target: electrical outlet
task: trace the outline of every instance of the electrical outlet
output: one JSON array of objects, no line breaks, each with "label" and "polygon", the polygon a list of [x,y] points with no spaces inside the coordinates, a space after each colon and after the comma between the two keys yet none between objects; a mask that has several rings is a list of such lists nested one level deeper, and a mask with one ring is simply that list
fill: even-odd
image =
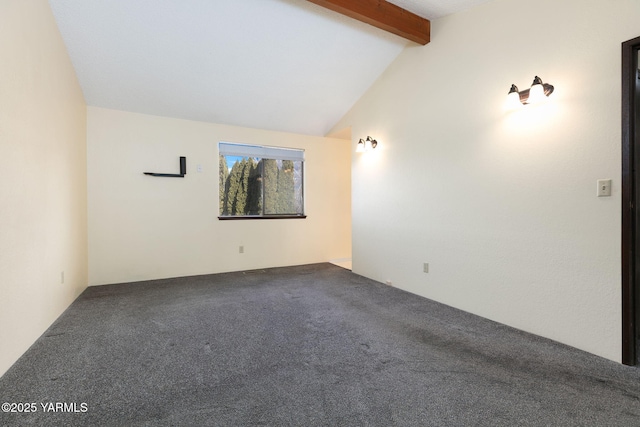
[{"label": "electrical outlet", "polygon": [[429,264],[427,263],[423,263],[423,272],[425,273],[429,273]]},{"label": "electrical outlet", "polygon": [[244,253],[244,247],[245,246],[241,245],[239,247],[239,253],[242,254]]},{"label": "electrical outlet", "polygon": [[64,284],[65,280],[65,273],[63,270],[60,275],[60,283],[63,284]]}]

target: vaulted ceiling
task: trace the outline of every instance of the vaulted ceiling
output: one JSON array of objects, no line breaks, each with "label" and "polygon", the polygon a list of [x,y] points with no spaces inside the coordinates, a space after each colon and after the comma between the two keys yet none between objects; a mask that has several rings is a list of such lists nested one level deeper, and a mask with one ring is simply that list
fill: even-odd
[{"label": "vaulted ceiling", "polygon": [[[325,135],[373,83],[407,45],[420,45],[304,0],[49,0],[88,105],[162,116],[314,135]],[[431,20],[466,9],[488,0],[391,0],[390,2],[424,18]]]}]

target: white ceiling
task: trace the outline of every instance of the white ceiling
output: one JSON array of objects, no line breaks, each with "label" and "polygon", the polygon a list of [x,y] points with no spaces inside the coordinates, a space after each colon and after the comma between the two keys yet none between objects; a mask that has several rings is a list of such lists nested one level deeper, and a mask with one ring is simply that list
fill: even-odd
[{"label": "white ceiling", "polygon": [[[383,31],[301,0],[49,0],[78,77],[88,105],[163,116],[314,135],[325,135],[381,74],[409,42]],[[488,0],[390,0],[396,4],[430,20],[474,6]]]}]

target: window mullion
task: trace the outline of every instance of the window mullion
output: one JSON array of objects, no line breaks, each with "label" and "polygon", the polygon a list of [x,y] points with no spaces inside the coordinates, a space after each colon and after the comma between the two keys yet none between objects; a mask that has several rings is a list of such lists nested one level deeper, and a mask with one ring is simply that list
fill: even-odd
[{"label": "window mullion", "polygon": [[264,159],[260,160],[261,188],[261,197],[262,201],[261,206],[261,215],[265,214],[265,191],[264,164]]}]

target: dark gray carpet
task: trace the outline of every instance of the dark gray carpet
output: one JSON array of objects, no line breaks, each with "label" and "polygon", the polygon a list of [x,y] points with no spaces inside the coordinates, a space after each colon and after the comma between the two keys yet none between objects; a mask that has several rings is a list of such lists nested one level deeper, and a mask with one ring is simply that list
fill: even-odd
[{"label": "dark gray carpet", "polygon": [[[1,402],[35,402],[36,413],[0,413],[1,425],[156,426],[249,426],[254,425],[289,426],[640,426],[640,371],[509,328],[367,279],[330,264],[304,266],[164,280],[89,288],[0,380]],[[42,403],[67,403],[66,412],[45,412]]]}]

